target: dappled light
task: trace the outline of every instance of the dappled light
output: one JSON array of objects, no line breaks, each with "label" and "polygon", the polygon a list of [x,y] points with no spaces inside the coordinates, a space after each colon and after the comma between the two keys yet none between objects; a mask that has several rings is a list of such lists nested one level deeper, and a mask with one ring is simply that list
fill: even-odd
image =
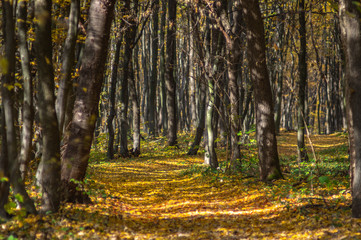
[{"label": "dappled light", "polygon": [[[254,239],[263,238],[272,239],[337,238],[361,237],[361,233],[352,229],[361,222],[350,218],[350,192],[348,188],[348,181],[345,177],[326,173],[323,174],[333,178],[330,182],[322,181],[321,177],[304,172],[315,170],[314,162],[300,167],[307,180],[299,176],[295,171],[297,167],[296,162],[290,156],[288,147],[295,148],[290,144],[295,141],[295,133],[283,133],[278,137],[282,168],[285,172],[285,179],[269,183],[264,183],[258,180],[258,176],[246,177],[251,168],[245,167],[244,172],[236,175],[226,175],[222,170],[210,172],[203,164],[203,155],[191,156],[185,155],[187,147],[183,145],[190,136],[181,135],[179,142],[183,149],[170,149],[162,147],[163,138],[142,142],[142,149],[160,149],[157,151],[145,152],[140,159],[116,159],[111,161],[101,160],[105,153],[93,151],[85,182],[83,186],[91,197],[93,204],[66,204],[58,214],[23,218],[19,215],[13,222],[1,225],[3,234],[16,231],[19,237],[34,236],[40,238],[47,236],[58,238],[152,239]],[[345,154],[345,138],[341,133],[328,136],[313,136],[313,141],[320,158],[335,166],[340,159],[333,160],[335,151]],[[253,161],[248,157],[256,155],[256,148],[250,146],[245,149],[244,162]],[[336,167],[331,167],[329,171],[337,171]]]}]

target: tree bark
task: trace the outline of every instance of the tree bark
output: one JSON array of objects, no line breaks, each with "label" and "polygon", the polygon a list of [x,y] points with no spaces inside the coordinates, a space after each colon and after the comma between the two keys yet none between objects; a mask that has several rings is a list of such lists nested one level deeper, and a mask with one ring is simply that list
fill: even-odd
[{"label": "tree bark", "polygon": [[108,159],[113,159],[114,157],[114,135],[113,120],[116,114],[116,109],[115,111],[116,106],[115,102],[116,94],[116,88],[118,77],[118,67],[119,63],[120,51],[122,41],[120,38],[116,43],[116,47],[113,61],[112,68],[110,92],[109,101],[110,99],[110,108],[109,115],[107,121],[107,126],[109,135],[108,142],[108,148],[107,155]]},{"label": "tree bark", "polygon": [[352,198],[352,217],[357,218],[361,218],[361,113],[360,109],[361,99],[361,32],[360,13],[351,0],[340,0],[339,11],[341,27],[341,31],[345,54],[346,60],[345,69],[346,67],[346,74],[345,78],[346,82],[346,95],[347,117],[349,135],[350,155],[351,164],[350,167],[351,180]]},{"label": "tree bark", "polygon": [[6,220],[10,220],[10,215],[6,212],[5,207],[8,201],[9,195],[10,184],[9,179],[10,179],[8,165],[8,160],[7,149],[6,138],[5,117],[4,110],[3,112],[1,108],[0,115],[1,120],[0,125],[1,123],[0,130],[1,145],[0,160],[0,223],[2,219]]},{"label": "tree bark", "polygon": [[306,116],[305,107],[306,96],[307,82],[307,65],[306,56],[307,52],[306,37],[306,30],[305,7],[305,0],[299,0],[299,21],[300,27],[299,31],[300,39],[299,67],[299,77],[298,100],[297,123],[297,144],[298,160],[299,162],[308,161],[308,157],[304,140]]},{"label": "tree bark", "polygon": [[263,22],[259,6],[259,1],[257,0],[252,1],[242,0],[244,18],[247,28],[247,35],[248,53],[247,55],[250,68],[251,78],[253,82],[255,98],[256,128],[257,129],[256,134],[257,138],[261,181],[268,181],[282,177],[277,150],[277,143],[274,122],[274,116],[272,95],[267,68],[266,59],[266,51]]},{"label": "tree bark", "polygon": [[160,64],[159,68],[160,76],[160,107],[159,126],[160,124],[159,130],[162,126],[163,131],[163,135],[165,135],[167,131],[168,127],[167,124],[168,120],[167,115],[166,90],[165,77],[165,44],[166,46],[165,39],[165,28],[166,24],[167,4],[167,0],[162,0],[162,8],[161,12],[162,12],[161,18],[160,29],[160,41],[161,45],[160,50]]},{"label": "tree bark", "polygon": [[1,82],[2,111],[4,111],[5,121],[5,131],[6,139],[2,139],[5,143],[7,154],[1,157],[5,157],[3,164],[7,165],[9,171],[10,183],[12,186],[14,194],[20,194],[23,198],[24,202],[20,203],[22,207],[24,207],[28,213],[36,213],[36,211],[33,200],[28,195],[21,177],[18,161],[18,145],[16,133],[16,128],[15,124],[16,120],[15,109],[14,110],[16,96],[15,95],[15,42],[15,26],[13,18],[13,2],[2,0],[3,18],[3,28],[5,52],[5,57],[7,61],[7,69],[3,70],[3,74]]},{"label": "tree bark", "polygon": [[78,26],[80,14],[80,0],[72,0],[70,8],[68,29],[67,36],[65,40],[64,47],[60,78],[59,83],[59,88],[56,101],[56,111],[58,120],[60,135],[64,134],[63,133],[63,129],[67,126],[64,126],[65,117],[66,113],[66,109],[69,107],[68,96],[72,87],[71,75],[74,64],[75,58],[75,49],[78,31]]},{"label": "tree bark", "polygon": [[23,90],[24,94],[23,99],[23,122],[21,138],[21,148],[19,158],[21,176],[24,180],[26,177],[26,173],[28,164],[30,161],[31,152],[32,148],[33,128],[34,115],[33,102],[33,86],[31,70],[30,63],[30,59],[27,41],[27,1],[23,0],[19,0],[17,7],[17,15],[19,50],[21,62],[21,67],[23,79]]},{"label": "tree bark", "polygon": [[135,20],[136,20],[138,5],[138,1],[136,0],[134,1],[133,12],[130,4],[130,0],[127,0],[125,6],[125,11],[129,17],[128,22],[131,25],[127,29],[125,35],[124,57],[124,61],[122,74],[121,89],[121,102],[120,125],[120,155],[124,158],[129,157],[128,142],[128,128],[129,130],[128,121],[128,113],[129,95],[129,91],[130,67],[132,63],[132,55],[136,33],[137,25]]},{"label": "tree bark", "polygon": [[156,93],[157,88],[158,70],[157,66],[158,66],[158,48],[159,43],[158,38],[159,21],[158,12],[159,4],[159,0],[155,0],[153,11],[152,32],[152,70],[150,82],[149,106],[149,130],[150,136],[154,137],[157,135],[156,120],[156,99],[157,91]]},{"label": "tree bark", "polygon": [[130,95],[132,103],[133,113],[133,148],[131,154],[137,158],[140,154],[140,143],[141,139],[140,128],[140,114],[139,97],[137,92],[136,83],[134,72],[132,63],[131,65],[130,63],[130,70],[129,68],[130,74]]},{"label": "tree bark", "polygon": [[35,0],[35,16],[36,22],[35,29],[36,39],[35,43],[36,51],[36,56],[38,68],[38,103],[40,124],[42,129],[42,138],[43,144],[42,157],[39,166],[39,173],[40,179],[38,179],[42,192],[42,206],[41,210],[44,214],[49,211],[55,212],[59,209],[60,205],[60,140],[58,124],[55,110],[54,79],[54,73],[52,60],[51,15],[52,0]]},{"label": "tree bark", "polygon": [[175,75],[176,63],[176,18],[177,0],[168,0],[168,27],[166,49],[166,60],[165,83],[167,91],[167,101],[168,123],[168,146],[175,146],[177,143],[177,115],[176,92],[176,79]]},{"label": "tree bark", "polygon": [[65,200],[70,201],[77,201],[81,202],[88,199],[83,195],[76,191],[76,185],[70,180],[82,181],[85,177],[96,120],[98,112],[98,107],[103,78],[108,47],[108,43],[110,32],[110,28],[113,16],[114,5],[115,1],[109,0],[92,0],[89,12],[89,22],[86,41],[85,41],[84,52],[78,85],[76,93],[75,105],[73,113],[73,118],[69,130],[68,142],[64,154],[62,161],[62,167],[61,178],[64,183],[65,189]]}]

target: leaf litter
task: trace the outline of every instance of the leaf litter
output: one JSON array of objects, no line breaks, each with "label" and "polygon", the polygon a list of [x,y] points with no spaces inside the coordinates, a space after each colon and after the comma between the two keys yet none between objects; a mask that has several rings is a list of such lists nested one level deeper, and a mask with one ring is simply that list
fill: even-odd
[{"label": "leaf litter", "polygon": [[[105,152],[100,149],[93,151],[84,187],[91,197],[93,204],[64,204],[59,213],[42,216],[22,216],[21,210],[13,209],[14,219],[0,226],[0,239],[361,239],[361,220],[352,219],[350,210],[351,198],[349,189],[347,143],[345,135],[313,136],[313,141],[317,155],[320,172],[316,173],[315,160],[300,166],[295,159],[295,133],[284,133],[278,138],[281,163],[285,178],[271,183],[260,182],[256,173],[257,163],[256,147],[251,145],[243,149],[243,167],[240,174],[228,175],[224,169],[228,164],[226,160],[221,161],[221,168],[215,171],[203,166],[203,153],[193,156],[186,156],[187,145],[193,137],[183,134],[180,138],[180,149],[165,148],[163,139],[144,141],[142,147],[143,153],[141,157],[136,159],[118,159],[110,162],[105,159]],[[226,154],[223,149],[218,152],[220,159],[226,159]],[[33,197],[37,200],[36,188],[31,188]]]}]

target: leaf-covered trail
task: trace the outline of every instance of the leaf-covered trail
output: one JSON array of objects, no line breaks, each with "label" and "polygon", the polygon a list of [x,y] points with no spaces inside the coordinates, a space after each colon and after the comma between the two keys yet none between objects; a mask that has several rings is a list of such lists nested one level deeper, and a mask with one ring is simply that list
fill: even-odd
[{"label": "leaf-covered trail", "polygon": [[[359,221],[350,219],[349,202],[347,193],[339,191],[327,196],[299,196],[295,193],[299,182],[295,182],[295,189],[290,183],[291,179],[277,181],[277,186],[264,184],[256,178],[244,178],[237,176],[231,177],[219,174],[202,177],[202,170],[195,168],[193,174],[184,174],[185,170],[196,164],[201,164],[203,160],[201,156],[193,157],[185,156],[183,152],[177,150],[159,151],[147,151],[151,152],[142,158],[134,160],[91,165],[90,172],[96,188],[101,188],[102,195],[96,199],[100,207],[109,206],[102,210],[103,221],[111,235],[121,238],[150,239],[236,239],[263,238],[287,239],[294,238],[301,239],[338,238],[356,236],[360,237],[360,233],[354,230]],[[284,137],[283,145],[281,140],[280,148],[286,147],[292,135]],[[307,188],[307,183],[300,183]]]},{"label": "leaf-covered trail", "polygon": [[[87,177],[86,188],[92,199],[94,205],[68,204],[63,207],[60,213],[42,217],[33,217],[15,220],[1,227],[6,237],[15,232],[19,238],[30,239],[175,239],[328,239],[342,239],[361,238],[361,220],[350,219],[350,193],[347,189],[348,181],[344,176],[345,170],[336,165],[332,186],[328,188],[314,176],[312,164],[299,167],[305,171],[298,177],[293,157],[282,157],[281,162],[285,175],[285,180],[280,180],[270,184],[261,183],[256,176],[247,176],[246,172],[239,175],[229,176],[219,171],[213,172],[202,167],[203,154],[193,157],[185,156],[187,147],[183,145],[180,149],[164,149],[163,142],[152,141],[143,146],[142,158],[108,161],[104,158],[104,154],[93,154]],[[320,164],[323,174],[327,174],[328,166],[344,160],[345,154],[332,149],[339,144],[346,144],[345,138],[336,135],[326,138],[313,138],[318,156],[323,158],[324,165]],[[286,134],[279,138],[281,155],[290,156],[295,149],[290,145],[295,139],[295,134]],[[244,164],[247,168],[248,174],[257,172],[249,169],[256,162],[255,147],[244,149]],[[224,153],[220,152],[220,159],[224,159]],[[340,158],[332,160],[336,155]]]}]

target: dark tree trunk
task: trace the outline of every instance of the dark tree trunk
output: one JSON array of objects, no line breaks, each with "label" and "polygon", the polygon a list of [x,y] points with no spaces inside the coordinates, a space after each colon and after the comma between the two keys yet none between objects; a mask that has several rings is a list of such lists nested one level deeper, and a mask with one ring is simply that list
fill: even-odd
[{"label": "dark tree trunk", "polygon": [[8,168],[8,157],[7,152],[6,135],[5,120],[5,116],[4,112],[0,107],[0,116],[1,120],[0,125],[1,123],[0,130],[1,151],[0,154],[0,207],[0,221],[1,223],[2,219],[7,220],[11,219],[10,218],[10,215],[6,212],[5,207],[8,201],[10,184],[9,183],[9,177],[10,179]]},{"label": "dark tree trunk", "polygon": [[125,158],[125,157],[129,157],[128,142],[128,131],[129,127],[128,122],[128,113],[129,95],[129,91],[130,67],[132,63],[132,55],[136,33],[137,26],[135,21],[137,16],[138,2],[137,0],[134,1],[133,12],[130,4],[130,0],[127,0],[125,6],[125,10],[126,14],[130,17],[128,21],[130,25],[126,31],[125,36],[124,57],[124,61],[122,73],[121,90],[121,102],[120,125],[120,155]]},{"label": "dark tree trunk", "polygon": [[7,154],[3,154],[3,166],[8,166],[10,181],[14,194],[20,194],[24,200],[20,205],[25,208],[28,213],[36,213],[36,209],[32,200],[27,193],[20,173],[18,161],[18,145],[16,133],[16,125],[15,127],[16,118],[14,106],[16,98],[14,88],[8,87],[9,86],[14,86],[15,82],[15,26],[13,16],[13,4],[9,1],[2,0],[3,18],[3,23],[2,21],[3,28],[5,52],[5,57],[7,61],[7,71],[2,74],[1,82],[2,111],[4,111],[5,119],[5,132],[6,138],[2,140],[6,147]]},{"label": "dark tree trunk", "polygon": [[251,78],[253,82],[255,97],[255,107],[258,150],[260,165],[260,175],[262,181],[268,181],[282,177],[277,150],[277,145],[274,122],[274,116],[272,95],[267,68],[266,59],[266,51],[263,22],[259,6],[258,0],[252,1],[242,0],[244,17],[247,27],[248,60],[251,73]]},{"label": "dark tree trunk", "polygon": [[156,96],[158,73],[158,47],[159,49],[158,38],[159,18],[158,16],[159,0],[155,0],[154,11],[153,9],[152,34],[152,73],[150,81],[149,107],[149,130],[150,136],[154,137],[157,135],[156,120]]},{"label": "dark tree trunk", "polygon": [[55,212],[59,209],[60,205],[60,140],[58,124],[55,110],[54,79],[54,73],[52,59],[51,17],[52,0],[35,0],[35,17],[37,20],[35,27],[36,39],[35,43],[36,51],[36,56],[38,68],[38,104],[40,124],[42,129],[42,140],[43,144],[42,157],[39,166],[39,175],[40,179],[38,179],[42,192],[42,207],[41,211],[45,213],[49,211]]},{"label": "dark tree trunk", "polygon": [[200,90],[200,106],[199,115],[200,113],[199,119],[196,130],[196,135],[194,140],[187,154],[190,155],[196,155],[198,151],[201,141],[204,131],[205,126],[206,108],[206,87],[204,83],[201,83]]},{"label": "dark tree trunk", "polygon": [[161,43],[160,52],[160,64],[159,68],[160,76],[160,109],[159,125],[163,128],[163,135],[165,135],[167,131],[168,127],[167,124],[168,120],[167,115],[166,91],[165,76],[165,44],[166,46],[165,39],[165,28],[166,24],[167,4],[167,0],[162,0],[162,11],[160,29],[160,45]]},{"label": "dark tree trunk", "polygon": [[361,113],[360,109],[361,101],[361,34],[360,13],[351,0],[340,0],[339,11],[342,37],[346,59],[346,96],[347,116],[349,136],[350,151],[351,167],[350,165],[352,197],[352,217],[361,218]]},{"label": "dark tree trunk", "polygon": [[64,195],[66,201],[84,201],[84,196],[77,193],[75,184],[70,180],[83,181],[86,172],[95,125],[97,117],[99,100],[102,84],[108,47],[108,43],[115,1],[109,0],[92,0],[89,12],[89,22],[82,63],[76,95],[73,118],[69,130],[68,142],[64,154],[62,161],[62,167],[61,178],[66,187]]},{"label": "dark tree trunk", "polygon": [[118,67],[119,63],[120,51],[122,40],[120,39],[121,40],[117,40],[115,52],[112,67],[111,81],[110,92],[109,101],[110,99],[110,108],[109,115],[107,121],[107,126],[109,135],[108,142],[108,148],[107,155],[108,159],[113,159],[114,157],[114,135],[113,120],[116,114],[116,109],[115,111],[116,106],[115,102],[116,94],[116,88],[118,77]]},{"label": "dark tree trunk", "polygon": [[299,162],[308,161],[308,157],[304,140],[306,116],[305,105],[306,98],[307,80],[307,70],[306,51],[307,47],[306,42],[306,30],[305,7],[305,0],[299,0],[299,21],[300,27],[299,31],[300,39],[299,65],[299,78],[298,99],[298,103],[297,126],[297,144],[298,160]]},{"label": "dark tree trunk", "polygon": [[[222,24],[225,26],[230,25],[226,29],[233,34],[230,36],[226,36],[227,56],[228,78],[228,82],[230,106],[230,116],[231,154],[231,167],[233,171],[239,170],[241,165],[241,158],[239,140],[240,123],[239,106],[239,91],[237,75],[238,71],[239,62],[241,58],[241,22],[242,20],[240,4],[239,0],[234,2],[233,9],[233,25],[231,29],[231,21],[227,24]],[[226,15],[221,18],[226,19]],[[224,19],[223,22],[227,22]],[[225,12],[225,8],[223,12]]]},{"label": "dark tree trunk", "polygon": [[58,120],[60,135],[62,135],[63,129],[67,126],[64,126],[65,117],[67,109],[70,104],[67,100],[68,100],[68,96],[71,92],[70,90],[73,86],[72,87],[71,74],[73,69],[75,58],[75,49],[77,37],[80,12],[80,0],[72,0],[70,8],[68,29],[67,36],[64,45],[64,49],[62,59],[61,71],[59,83],[59,88],[56,101],[56,109]]},{"label": "dark tree trunk", "polygon": [[[199,114],[198,121],[196,129],[196,135],[194,140],[187,154],[190,155],[196,155],[198,151],[204,132],[205,127],[206,111],[206,86],[205,79],[203,78],[199,80],[199,110]],[[195,52],[198,54],[199,60],[202,64],[200,65],[204,66],[204,60],[205,62],[204,56],[201,37],[200,38],[199,27],[195,24],[197,24],[197,18],[196,13],[193,8],[190,15],[192,28],[193,31],[192,36],[191,48],[195,48]],[[192,98],[195,98],[195,93],[196,92],[192,93],[192,88],[190,89],[191,93],[191,111],[193,115],[197,111],[195,110],[196,106],[195,99],[193,101]],[[189,77],[192,78],[196,77],[192,75]],[[190,83],[192,86],[192,80],[190,79]],[[206,69],[203,67],[203,72]],[[194,50],[191,49],[192,53]],[[192,58],[190,61],[193,62]],[[192,68],[190,71],[193,72]],[[193,84],[195,85],[195,81]]]},{"label": "dark tree trunk", "polygon": [[165,76],[165,81],[167,92],[167,101],[168,123],[168,146],[175,146],[177,143],[177,115],[176,92],[176,75],[175,71],[176,67],[176,18],[177,0],[168,0],[168,30],[167,34],[166,55],[167,56]]},{"label": "dark tree trunk", "polygon": [[23,122],[21,140],[21,148],[19,158],[21,176],[24,180],[26,177],[26,173],[28,164],[30,161],[32,147],[33,129],[34,114],[33,103],[33,86],[31,70],[30,63],[30,59],[27,41],[27,1],[23,0],[20,0],[17,5],[18,31],[19,50],[20,54],[22,74],[23,78],[23,90],[24,94],[23,101]]}]

